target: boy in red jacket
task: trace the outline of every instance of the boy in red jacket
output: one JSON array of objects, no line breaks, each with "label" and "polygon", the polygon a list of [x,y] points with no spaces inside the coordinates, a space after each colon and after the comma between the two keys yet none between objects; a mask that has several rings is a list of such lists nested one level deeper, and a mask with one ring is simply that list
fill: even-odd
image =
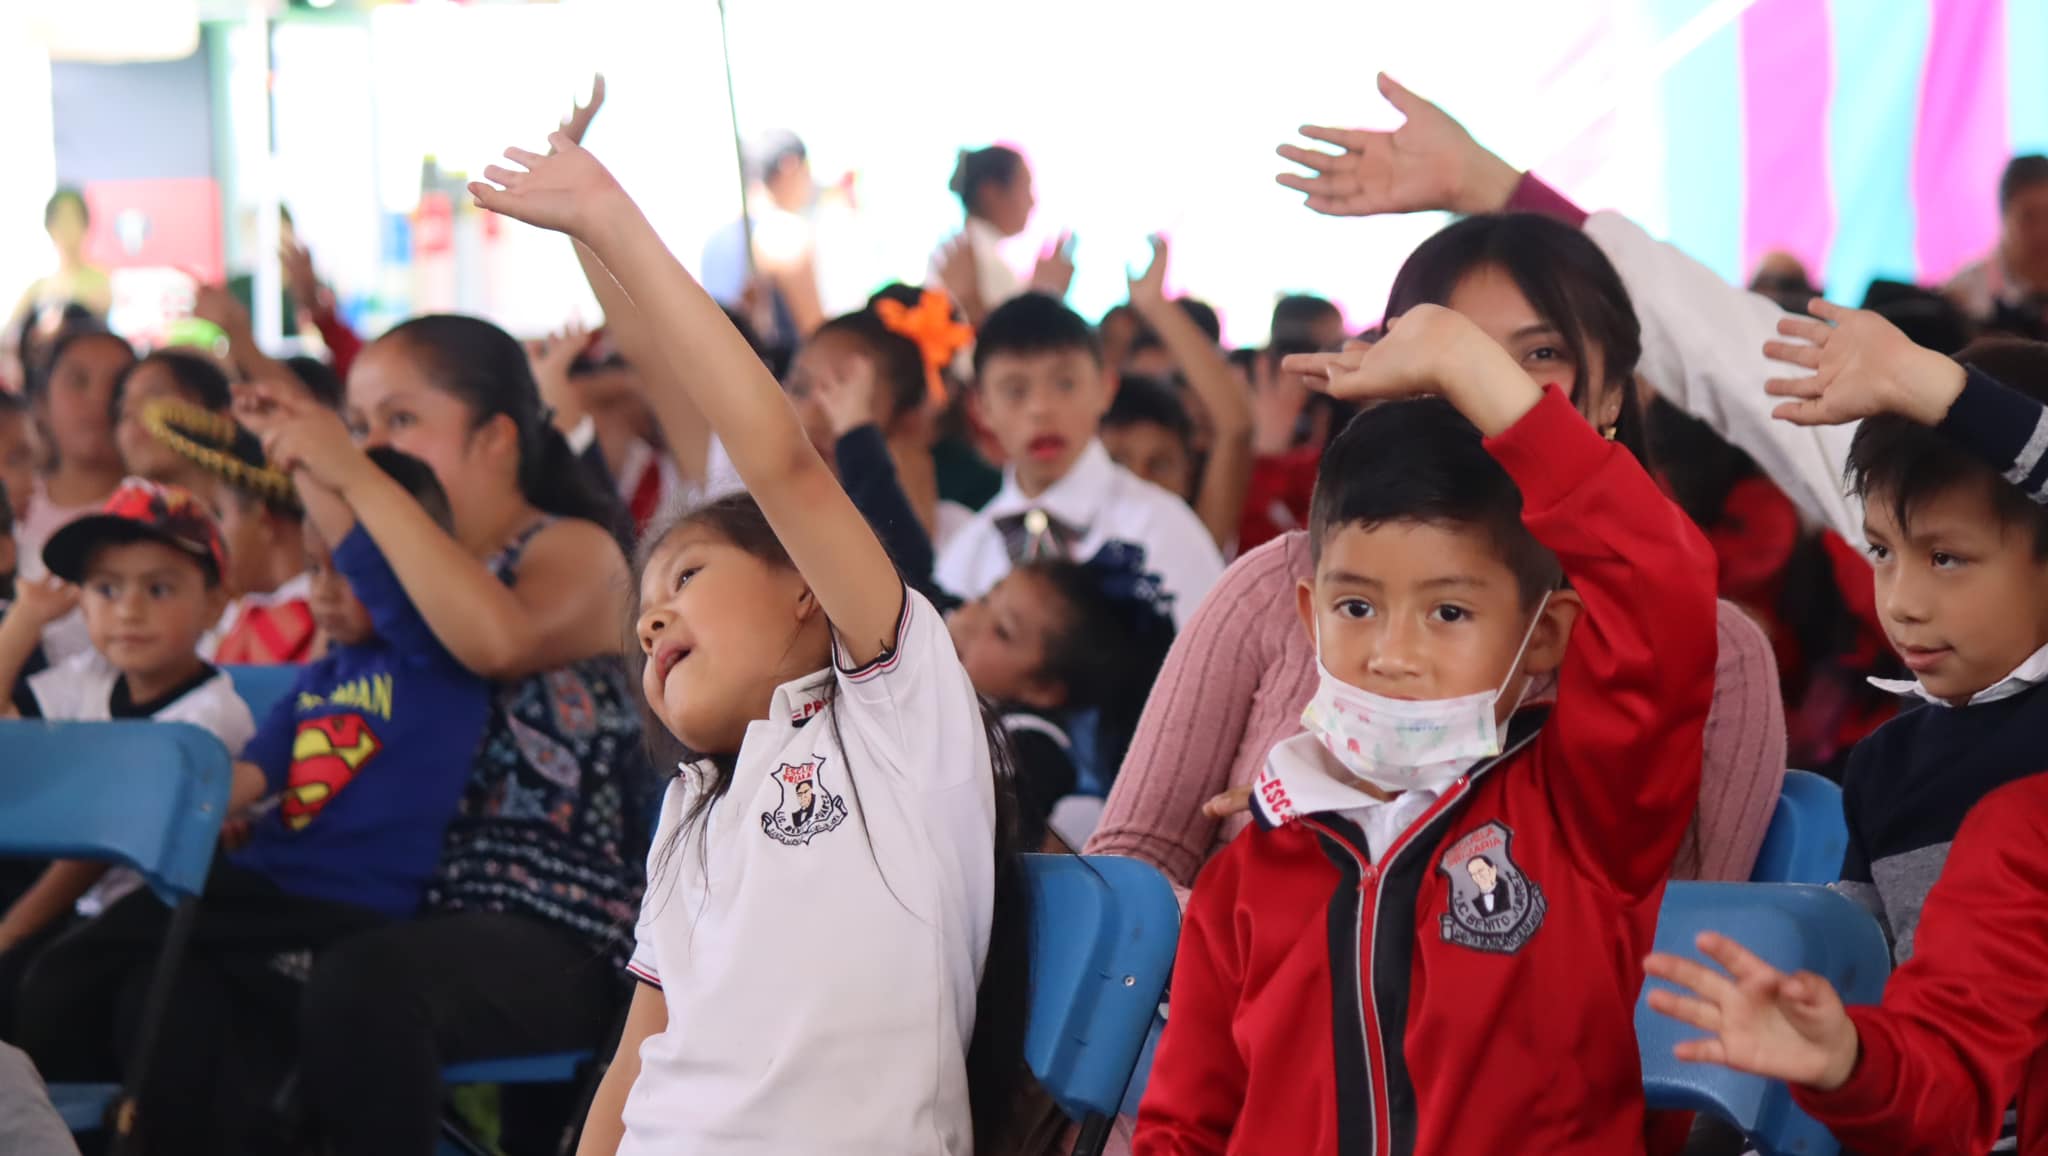
[{"label": "boy in red jacket", "polygon": [[[1560,393],[1540,391],[1509,355],[1462,316],[1428,305],[1404,314],[1372,349],[1291,359],[1290,368],[1329,377],[1330,393],[1354,402],[1439,393],[1369,409],[1329,447],[1310,518],[1316,577],[1299,592],[1303,625],[1317,638],[1322,682],[1304,717],[1307,732],[1276,747],[1254,791],[1255,824],[1208,864],[1191,897],[1177,961],[1168,1023],[1139,1116],[1135,1153],[1598,1154],[1642,1152],[1645,1113],[1632,1012],[1666,877],[1697,798],[1702,734],[1716,660],[1714,562],[1705,541],[1627,452],[1599,437]],[[1538,680],[1556,673],[1556,706],[1516,713]]]}]

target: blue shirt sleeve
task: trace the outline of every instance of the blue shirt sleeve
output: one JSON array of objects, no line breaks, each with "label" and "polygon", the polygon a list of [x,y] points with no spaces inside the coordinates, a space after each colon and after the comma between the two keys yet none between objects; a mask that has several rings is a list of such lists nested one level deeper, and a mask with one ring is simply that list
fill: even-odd
[{"label": "blue shirt sleeve", "polygon": [[402,662],[415,665],[436,662],[455,664],[455,659],[448,653],[416,608],[371,536],[358,524],[331,553],[335,569],[347,580],[356,598],[365,606],[380,639],[398,653]]},{"label": "blue shirt sleeve", "polygon": [[1968,369],[1965,386],[1938,429],[1964,448],[1982,458],[2037,503],[2048,503],[2048,407],[1976,368]]}]

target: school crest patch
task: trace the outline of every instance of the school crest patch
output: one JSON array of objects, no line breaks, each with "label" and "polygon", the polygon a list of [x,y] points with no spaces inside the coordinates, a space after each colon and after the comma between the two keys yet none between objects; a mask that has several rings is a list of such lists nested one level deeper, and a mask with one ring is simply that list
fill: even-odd
[{"label": "school crest patch", "polygon": [[1512,831],[1499,821],[1491,821],[1450,844],[1437,867],[1449,883],[1448,911],[1440,918],[1443,941],[1480,951],[1512,955],[1528,942],[1541,925],[1547,908],[1540,885],[1526,876],[1511,857]]},{"label": "school crest patch", "polygon": [[822,774],[826,759],[815,755],[810,762],[782,764],[772,776],[779,789],[779,800],[775,809],[762,813],[762,826],[765,833],[786,846],[807,845],[813,837],[832,831],[844,821],[848,812],[842,798],[828,790]]}]

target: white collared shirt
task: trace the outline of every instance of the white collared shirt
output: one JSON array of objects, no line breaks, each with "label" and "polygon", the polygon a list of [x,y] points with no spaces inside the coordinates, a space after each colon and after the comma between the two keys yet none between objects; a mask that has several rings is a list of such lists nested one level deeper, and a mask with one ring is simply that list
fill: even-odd
[{"label": "white collared shirt", "polygon": [[731,789],[686,830],[681,824],[709,771],[708,763],[685,769],[665,794],[630,971],[663,990],[670,1027],[641,1045],[641,1070],[625,1104],[622,1156],[694,1152],[868,1156],[879,1153],[967,1155],[973,1147],[965,1064],[993,914],[994,775],[977,696],[935,608],[908,591],[895,649],[857,672],[820,671],[776,689],[770,718],[749,724]]},{"label": "white collared shirt", "polygon": [[1395,841],[1436,802],[1442,793],[1420,789],[1403,792],[1389,799],[1379,799],[1359,787],[1327,751],[1315,735],[1306,731],[1275,745],[1253,787],[1253,801],[1272,823],[1283,823],[1308,814],[1337,813],[1361,827],[1372,862],[1379,862]]},{"label": "white collared shirt", "polygon": [[1026,497],[1017,484],[1014,467],[1006,470],[1003,488],[948,544],[937,560],[933,577],[940,587],[964,598],[980,598],[1013,568],[998,521],[1037,508],[1080,532],[1073,559],[1085,562],[1110,541],[1128,542],[1144,548],[1146,570],[1157,574],[1165,591],[1173,596],[1172,613],[1177,625],[1184,626],[1200,602],[1222,573],[1223,561],[1207,529],[1184,500],[1114,464],[1099,440],[1091,440],[1067,474],[1034,499]]},{"label": "white collared shirt", "polygon": [[[2044,646],[2031,655],[2006,677],[1971,696],[1965,705],[1974,706],[2011,697],[2048,680],[2048,646]],[[1893,680],[1872,677],[1867,680],[1873,687],[1898,696],[1916,696],[1928,703],[1946,707],[1952,704],[1930,693],[1915,679]]]}]

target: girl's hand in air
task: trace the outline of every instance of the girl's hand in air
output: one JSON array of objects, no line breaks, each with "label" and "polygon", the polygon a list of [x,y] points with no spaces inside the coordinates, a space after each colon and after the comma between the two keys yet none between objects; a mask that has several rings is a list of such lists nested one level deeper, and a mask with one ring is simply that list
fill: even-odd
[{"label": "girl's hand in air", "polygon": [[1901,331],[1874,311],[1848,309],[1815,297],[1810,304],[1813,317],[1784,317],[1777,326],[1780,334],[1798,341],[1769,341],[1763,347],[1766,357],[1815,371],[1812,377],[1770,379],[1765,388],[1770,395],[1790,399],[1773,410],[1775,418],[1805,426],[1841,424],[1888,412],[1928,426],[1939,424],[1963,389],[1966,373],[1955,360],[1914,343]]},{"label": "girl's hand in air", "polygon": [[1070,288],[1075,272],[1073,258],[1074,238],[1071,232],[1063,233],[1046,247],[1037,259],[1030,285],[1034,291],[1063,299]]},{"label": "girl's hand in air", "polygon": [[856,355],[831,364],[815,378],[813,386],[820,407],[824,410],[834,436],[841,437],[860,427],[875,423],[876,374],[874,364],[869,358]]},{"label": "girl's hand in air", "polygon": [[484,181],[470,182],[468,189],[480,207],[543,228],[561,232],[589,243],[591,231],[610,219],[638,212],[619,184],[597,159],[560,130],[548,136],[551,152],[544,155],[517,148],[506,149],[505,157],[520,168],[491,165],[484,170]]},{"label": "girl's hand in air", "polygon": [[1133,307],[1142,314],[1168,305],[1165,284],[1168,262],[1168,246],[1163,236],[1155,234],[1148,238],[1151,249],[1151,259],[1143,274],[1128,274],[1128,295]]},{"label": "girl's hand in air", "polygon": [[570,370],[575,359],[589,344],[589,328],[578,319],[572,319],[559,331],[523,343],[529,365],[535,377],[543,403],[554,411],[554,424],[566,434],[584,417],[585,407],[572,379]]},{"label": "girl's hand in air", "polygon": [[1309,209],[1332,216],[1366,216],[1444,209],[1467,214],[1503,210],[1521,178],[1520,172],[1480,145],[1453,117],[1382,73],[1377,78],[1379,92],[1407,118],[1401,128],[1388,132],[1304,125],[1301,135],[1339,150],[1335,153],[1289,144],[1279,146],[1278,155],[1311,171],[1308,175],[1286,172],[1276,177],[1278,183],[1306,194]]},{"label": "girl's hand in air", "polygon": [[1653,988],[1648,997],[1651,1009],[1710,1033],[1706,1038],[1680,1043],[1673,1052],[1682,1061],[1708,1063],[1829,1092],[1838,1088],[1853,1074],[1860,1048],[1857,1031],[1832,985],[1810,971],[1786,976],[1727,937],[1710,932],[1698,936],[1698,949],[1726,969],[1726,973],[1668,953],[1652,955],[1645,961],[1648,974],[1688,990],[1690,996]]},{"label": "girl's hand in air", "polygon": [[604,104],[606,93],[605,79],[601,73],[594,76],[590,98],[587,103],[573,104],[571,113],[563,118],[561,125],[561,133],[580,146],[594,117]]}]

